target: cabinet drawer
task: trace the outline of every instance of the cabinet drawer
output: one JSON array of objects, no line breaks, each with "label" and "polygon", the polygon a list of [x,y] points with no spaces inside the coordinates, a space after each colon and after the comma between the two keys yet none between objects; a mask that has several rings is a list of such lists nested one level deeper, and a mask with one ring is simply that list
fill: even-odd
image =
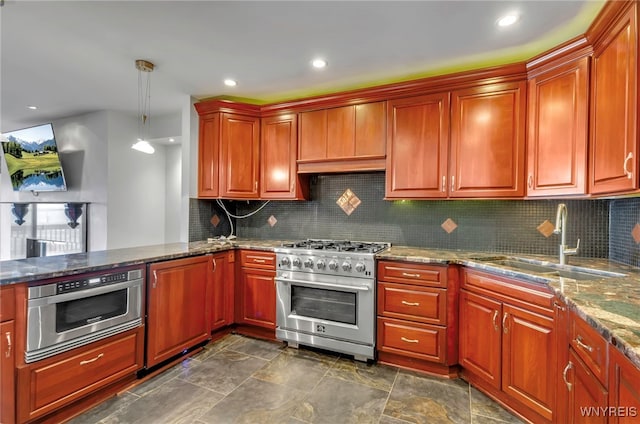
[{"label": "cabinet drawer", "polygon": [[108,343],[58,361],[46,361],[41,365],[35,364],[29,369],[28,380],[21,383],[30,386],[28,414],[32,417],[38,416],[64,405],[77,398],[130,374],[134,373],[142,366],[138,362],[137,350],[139,333],[134,333]]},{"label": "cabinet drawer", "polygon": [[448,267],[405,263],[401,262],[380,261],[378,265],[378,280],[383,280],[389,282],[406,283],[445,288],[447,281],[446,272]]},{"label": "cabinet drawer", "polygon": [[446,329],[442,327],[425,324],[421,324],[386,318],[378,318],[377,340],[378,350],[385,352],[393,353],[405,356],[444,364],[446,360]]},{"label": "cabinet drawer", "polygon": [[570,337],[570,343],[577,354],[605,387],[607,386],[608,355],[608,345],[604,338],[593,328],[586,322],[575,314],[572,314],[569,333]]},{"label": "cabinet drawer", "polygon": [[241,260],[241,264],[243,267],[247,267],[264,269],[275,270],[275,254],[270,252],[255,251],[247,250],[243,250],[240,252]]},{"label": "cabinet drawer", "polygon": [[14,287],[5,287],[0,289],[0,322],[14,319],[15,313],[15,292]]},{"label": "cabinet drawer", "polygon": [[433,324],[446,325],[446,302],[447,298],[445,289],[431,288],[401,284],[385,283],[378,283],[378,313],[388,317],[404,319]]}]

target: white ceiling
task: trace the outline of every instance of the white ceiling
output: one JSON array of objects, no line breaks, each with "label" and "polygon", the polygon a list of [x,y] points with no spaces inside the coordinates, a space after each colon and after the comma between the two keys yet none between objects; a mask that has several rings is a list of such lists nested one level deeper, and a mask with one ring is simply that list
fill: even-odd
[{"label": "white ceiling", "polygon": [[[548,1],[286,1],[43,1],[7,0],[0,9],[1,39],[1,130],[5,131],[91,111],[109,109],[135,114],[137,107],[137,72],[134,66],[135,59],[151,60],[157,67],[151,76],[151,116],[178,113],[189,95],[201,98],[222,95],[243,97],[269,102],[411,78],[424,75],[525,59],[584,32],[603,4],[602,0]],[[499,30],[495,23],[500,15],[515,10],[523,16],[515,26]],[[321,71],[313,70],[308,63],[316,56],[326,57],[330,67]],[[238,79],[238,87],[224,87],[222,80],[229,77]],[[26,105],[38,105],[38,111],[27,110]]]}]

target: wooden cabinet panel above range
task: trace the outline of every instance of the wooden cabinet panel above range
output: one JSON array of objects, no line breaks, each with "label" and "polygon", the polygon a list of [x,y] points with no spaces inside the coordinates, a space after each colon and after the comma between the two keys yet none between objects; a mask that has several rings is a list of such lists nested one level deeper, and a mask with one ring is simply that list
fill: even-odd
[{"label": "wooden cabinet panel above range", "polygon": [[298,164],[298,172],[303,173],[334,172],[369,171],[385,169],[385,162],[386,120],[385,116],[386,102],[367,103],[299,113]]}]

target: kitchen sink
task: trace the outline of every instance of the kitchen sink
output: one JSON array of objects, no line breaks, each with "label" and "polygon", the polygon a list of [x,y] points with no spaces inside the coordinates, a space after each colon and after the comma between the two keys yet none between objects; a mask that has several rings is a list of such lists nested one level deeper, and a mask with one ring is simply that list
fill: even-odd
[{"label": "kitchen sink", "polygon": [[525,271],[529,271],[551,277],[559,277],[577,280],[593,280],[616,277],[625,277],[625,274],[589,268],[572,266],[564,266],[553,264],[546,265],[519,258],[506,258],[508,259],[491,260],[486,262],[498,265]]}]

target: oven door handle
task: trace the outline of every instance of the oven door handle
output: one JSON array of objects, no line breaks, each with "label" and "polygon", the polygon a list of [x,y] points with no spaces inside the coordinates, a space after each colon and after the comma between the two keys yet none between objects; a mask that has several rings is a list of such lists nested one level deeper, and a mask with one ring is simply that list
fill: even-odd
[{"label": "oven door handle", "polygon": [[314,288],[331,289],[340,289],[352,291],[368,291],[371,289],[366,286],[353,286],[337,284],[332,283],[316,282],[312,282],[293,279],[282,279],[276,278],[275,281],[281,283],[294,283],[297,285]]},{"label": "oven door handle", "polygon": [[74,292],[28,300],[28,307],[36,307],[53,304],[90,297],[111,292],[143,285],[142,284],[142,279],[134,280],[125,282],[112,284],[107,286],[91,288]]}]

